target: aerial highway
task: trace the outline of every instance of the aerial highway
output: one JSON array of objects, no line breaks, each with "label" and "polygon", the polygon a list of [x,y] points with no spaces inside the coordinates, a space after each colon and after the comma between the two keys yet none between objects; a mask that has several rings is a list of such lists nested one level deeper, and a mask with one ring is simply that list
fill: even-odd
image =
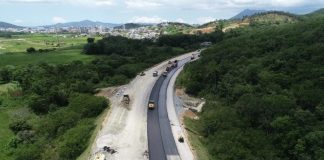
[{"label": "aerial highway", "polygon": [[[103,120],[94,142],[91,148],[90,159],[96,159],[98,155],[104,155],[106,159],[113,160],[133,160],[162,159],[160,160],[180,159],[182,149],[177,148],[178,143],[174,139],[173,134],[168,115],[171,112],[167,112],[166,105],[167,88],[170,88],[169,81],[175,78],[174,74],[187,62],[190,61],[190,56],[197,52],[191,52],[162,62],[146,70],[144,75],[139,75],[128,84],[123,86],[106,88],[101,91],[97,96],[103,96],[109,98],[111,104],[111,108]],[[169,61],[177,60],[180,60],[177,67],[170,71],[167,76],[153,77],[153,73],[158,71],[160,76],[165,71]],[[151,98],[155,99],[157,106],[154,110],[148,110],[148,103]],[[125,94],[129,95],[130,99],[130,102],[126,107],[122,100]],[[106,146],[117,151],[117,152],[113,154],[107,153],[102,149]],[[168,107],[173,107],[172,105],[168,105]]]},{"label": "aerial highway", "polygon": [[149,156],[149,160],[179,160],[181,159],[179,155],[175,140],[172,133],[170,121],[168,115],[166,104],[167,90],[170,80],[176,71],[188,62],[190,61],[190,57],[179,61],[178,66],[169,72],[167,76],[160,76],[156,82],[151,92],[149,99],[154,101],[156,106],[155,109],[149,110],[148,109],[147,122],[148,148]]}]

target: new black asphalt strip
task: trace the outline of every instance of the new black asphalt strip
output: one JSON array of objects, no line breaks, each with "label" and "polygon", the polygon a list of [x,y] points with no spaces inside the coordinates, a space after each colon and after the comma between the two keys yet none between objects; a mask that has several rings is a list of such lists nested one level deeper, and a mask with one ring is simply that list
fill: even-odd
[{"label": "new black asphalt strip", "polygon": [[151,160],[167,160],[167,156],[177,157],[180,159],[179,155],[174,138],[172,133],[171,126],[168,116],[166,104],[167,90],[169,83],[171,78],[177,70],[190,61],[189,57],[178,62],[178,67],[174,69],[168,73],[167,77],[160,76],[156,82],[151,92],[150,96],[150,100],[154,100],[156,105],[154,110],[148,110],[147,125],[148,140],[149,158]]}]

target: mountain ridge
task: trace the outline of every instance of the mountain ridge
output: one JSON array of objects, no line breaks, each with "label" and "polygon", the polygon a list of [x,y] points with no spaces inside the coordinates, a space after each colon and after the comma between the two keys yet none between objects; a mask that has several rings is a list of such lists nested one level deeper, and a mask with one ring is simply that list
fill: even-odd
[{"label": "mountain ridge", "polygon": [[110,28],[116,27],[117,26],[121,24],[108,23],[97,21],[85,20],[81,20],[83,21],[78,21],[63,23],[59,23],[51,25],[45,25],[42,27],[93,27],[102,26]]},{"label": "mountain ridge", "polygon": [[241,20],[248,16],[250,16],[260,13],[264,13],[268,11],[264,10],[256,10],[246,9],[242,11],[236,15],[229,19],[230,20]]},{"label": "mountain ridge", "polygon": [[23,28],[25,27],[15,25],[10,23],[0,21],[0,28]]}]

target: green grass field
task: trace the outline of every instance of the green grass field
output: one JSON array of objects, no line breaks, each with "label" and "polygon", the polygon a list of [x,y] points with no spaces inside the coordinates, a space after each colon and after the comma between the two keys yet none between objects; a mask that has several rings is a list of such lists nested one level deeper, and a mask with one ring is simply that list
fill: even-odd
[{"label": "green grass field", "polygon": [[208,152],[206,146],[202,143],[202,139],[200,135],[198,134],[197,129],[197,124],[196,120],[193,120],[186,118],[184,120],[185,125],[188,130],[187,131],[189,137],[190,143],[193,148],[195,153],[195,158],[196,156],[197,160],[209,160],[213,159],[209,153]]},{"label": "green grass field", "polygon": [[[17,53],[26,52],[26,48],[33,47],[38,50],[39,49],[63,48],[64,48],[81,45],[86,43],[87,37],[75,37],[74,35],[68,34],[59,35],[53,34],[24,34],[22,35],[15,35],[14,34],[12,38],[0,38],[0,54],[9,53]],[[96,39],[100,39],[100,37],[96,37]],[[60,44],[59,46],[57,45]]]},{"label": "green grass field", "polygon": [[[75,35],[69,34],[58,35],[54,34],[25,34],[21,35],[13,35],[12,38],[0,38],[0,67],[8,65],[22,65],[35,64],[43,62],[53,64],[63,64],[78,60],[85,62],[88,62],[94,59],[94,56],[87,55],[81,54],[83,45],[87,43],[87,37],[76,37]],[[33,46],[36,50],[43,49],[51,49],[55,48],[56,50],[52,52],[27,54],[26,49]],[[101,39],[100,37],[96,37],[95,36],[96,40]],[[59,39],[59,48],[57,45]]]},{"label": "green grass field", "polygon": [[85,62],[88,62],[94,59],[96,57],[89,55],[81,54],[82,50],[81,48],[75,48],[77,47],[73,48],[59,49],[58,50],[46,53],[39,53],[31,54],[21,53],[17,54],[13,53],[9,53],[0,55],[0,67],[8,65],[20,65],[35,64],[39,63],[44,62],[52,64],[63,64],[78,60]]},{"label": "green grass field", "polygon": [[14,159],[10,156],[6,154],[9,152],[5,149],[7,149],[7,144],[8,144],[10,140],[14,135],[8,128],[10,119],[9,113],[11,109],[12,110],[11,108],[1,108],[0,106],[0,129],[0,155],[1,159],[5,160],[9,160]]},{"label": "green grass field", "polygon": [[[0,68],[4,66],[11,65],[24,65],[41,63],[43,62],[53,64],[63,64],[78,60],[85,62],[89,62],[95,58],[95,56],[86,55],[81,53],[82,51],[82,47],[86,42],[86,37],[73,38],[66,34],[66,38],[60,36],[60,47],[56,47],[57,43],[55,35],[35,34],[29,34],[25,35],[13,36],[13,38],[5,39],[7,38],[0,38]],[[13,97],[10,93],[20,89],[20,87],[15,83],[10,83],[6,84],[1,84],[0,88],[0,154],[1,160],[13,160],[14,158],[10,153],[7,146],[10,141],[14,135],[12,131],[8,127],[11,120],[21,116],[30,116],[30,112],[29,112],[23,97]],[[48,49],[55,48],[57,50],[46,53],[39,53],[27,54],[25,49],[29,47],[33,47],[37,49]]]},{"label": "green grass field", "polygon": [[20,90],[20,87],[15,83],[7,83],[9,84],[4,84],[0,85],[0,129],[0,155],[1,159],[5,160],[9,160],[13,159],[13,157],[7,154],[10,152],[7,150],[7,146],[9,142],[14,135],[11,131],[8,126],[9,126],[10,120],[15,113],[19,113],[17,111],[17,109],[21,110],[19,109],[24,105],[21,99],[22,98],[14,98],[9,96],[8,92],[18,90]]},{"label": "green grass field", "polygon": [[2,95],[2,96],[6,94],[8,94],[6,93],[10,90],[17,89],[17,85],[13,83],[10,83],[6,84],[0,85],[0,95]]}]

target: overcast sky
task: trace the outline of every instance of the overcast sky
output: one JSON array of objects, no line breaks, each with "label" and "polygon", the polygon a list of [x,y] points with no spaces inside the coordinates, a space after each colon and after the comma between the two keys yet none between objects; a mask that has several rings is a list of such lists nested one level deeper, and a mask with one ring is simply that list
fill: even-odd
[{"label": "overcast sky", "polygon": [[226,19],[235,15],[239,12],[245,9],[281,10],[299,14],[308,13],[317,9],[324,7],[324,0],[0,0],[0,20],[18,25],[28,26],[32,26],[65,22],[85,20],[85,19],[97,21],[116,23],[138,22],[147,23],[157,23],[165,21],[176,21],[194,24],[199,24],[218,19]]}]

